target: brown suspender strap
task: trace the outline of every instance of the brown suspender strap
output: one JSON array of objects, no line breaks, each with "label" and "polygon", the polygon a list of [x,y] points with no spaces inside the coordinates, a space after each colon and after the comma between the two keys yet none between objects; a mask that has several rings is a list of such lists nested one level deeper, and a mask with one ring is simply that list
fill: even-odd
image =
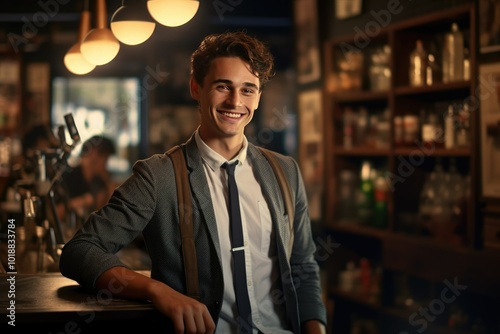
[{"label": "brown suspender strap", "polygon": [[195,299],[199,300],[200,296],[198,277],[198,271],[196,251],[193,228],[192,208],[190,187],[187,172],[187,167],[182,148],[178,145],[166,152],[170,157],[173,164],[177,188],[179,222],[182,241],[182,250],[186,283],[187,295]]},{"label": "brown suspender strap", "polygon": [[289,245],[290,245],[289,253],[291,256],[291,251],[293,246],[294,230],[294,216],[295,212],[294,210],[295,206],[293,204],[292,190],[281,166],[273,152],[262,147],[258,147],[263,154],[267,159],[271,166],[276,176],[281,189],[282,194],[284,201],[286,213],[288,214],[289,221],[290,239]]}]

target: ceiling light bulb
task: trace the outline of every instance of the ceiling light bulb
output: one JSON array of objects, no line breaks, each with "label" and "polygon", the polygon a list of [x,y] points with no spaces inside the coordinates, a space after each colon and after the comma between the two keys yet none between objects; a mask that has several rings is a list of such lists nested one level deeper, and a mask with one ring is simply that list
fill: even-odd
[{"label": "ceiling light bulb", "polygon": [[80,42],[74,45],[69,49],[64,58],[64,63],[67,69],[71,72],[75,74],[80,75],[86,74],[92,71],[97,65],[88,62],[83,56],[80,51]]},{"label": "ceiling light bulb", "polygon": [[147,7],[152,17],[160,24],[171,27],[176,27],[184,24],[191,20],[197,12],[199,7],[199,0],[147,0]]},{"label": "ceiling light bulb", "polygon": [[156,25],[155,22],[147,10],[145,3],[135,0],[130,2],[130,4],[124,5],[116,10],[111,19],[111,25],[110,23],[111,30],[117,39],[121,42],[128,45],[137,45],[146,41],[153,33]]},{"label": "ceiling light bulb", "polygon": [[100,29],[96,28],[89,32],[81,45],[81,51],[86,60],[95,65],[103,65],[108,63],[115,58],[119,51],[120,47],[119,42],[109,29]]},{"label": "ceiling light bulb", "polygon": [[96,66],[85,59],[81,53],[80,45],[83,39],[89,30],[90,24],[90,13],[88,10],[84,10],[81,15],[81,17],[78,35],[78,39],[77,43],[70,48],[65,55],[64,59],[64,63],[67,69],[71,72],[75,74],[81,75],[86,74],[92,71]]},{"label": "ceiling light bulb", "polygon": [[81,52],[85,59],[89,62],[96,65],[104,65],[114,59],[118,53],[120,48],[120,44],[117,38],[113,34],[110,29],[107,28],[106,21],[106,7],[105,0],[97,0],[97,27],[89,32],[85,37],[81,45]]}]

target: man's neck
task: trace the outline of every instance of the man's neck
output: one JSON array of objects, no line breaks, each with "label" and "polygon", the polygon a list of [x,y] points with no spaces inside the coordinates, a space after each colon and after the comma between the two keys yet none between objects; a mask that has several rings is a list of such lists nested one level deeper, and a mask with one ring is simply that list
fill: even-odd
[{"label": "man's neck", "polygon": [[203,135],[202,131],[200,131],[200,137],[206,145],[229,161],[237,155],[240,151],[243,146],[244,136],[242,135],[235,136],[224,138],[217,137],[217,138]]}]

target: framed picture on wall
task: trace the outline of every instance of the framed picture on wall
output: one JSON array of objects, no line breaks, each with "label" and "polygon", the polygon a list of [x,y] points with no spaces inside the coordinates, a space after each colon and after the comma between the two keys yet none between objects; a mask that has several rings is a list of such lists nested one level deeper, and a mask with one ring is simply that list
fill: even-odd
[{"label": "framed picture on wall", "polygon": [[309,212],[312,220],[317,220],[321,218],[322,210],[323,178],[324,158],[323,145],[322,92],[320,88],[316,88],[311,90],[301,92],[298,96],[299,144],[299,164],[301,168],[309,202]]},{"label": "framed picture on wall", "polygon": [[296,65],[297,71],[297,80],[299,84],[305,84],[319,80],[321,76],[320,63],[320,54],[318,33],[317,0],[295,0],[294,5],[294,20],[295,28],[297,61]]},{"label": "framed picture on wall", "polygon": [[479,25],[479,44],[481,53],[500,52],[500,0],[479,0],[479,18],[480,16]]},{"label": "framed picture on wall", "polygon": [[481,126],[480,130],[481,136],[482,193],[483,197],[490,198],[500,198],[500,62],[498,63],[484,64],[479,67],[480,97]]}]

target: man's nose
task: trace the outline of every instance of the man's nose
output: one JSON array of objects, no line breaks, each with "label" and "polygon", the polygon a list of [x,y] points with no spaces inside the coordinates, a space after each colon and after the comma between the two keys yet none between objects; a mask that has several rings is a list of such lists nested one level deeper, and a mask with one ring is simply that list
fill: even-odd
[{"label": "man's nose", "polygon": [[228,95],[227,102],[228,104],[234,107],[241,105],[241,96],[239,92],[237,91],[233,91]]}]

